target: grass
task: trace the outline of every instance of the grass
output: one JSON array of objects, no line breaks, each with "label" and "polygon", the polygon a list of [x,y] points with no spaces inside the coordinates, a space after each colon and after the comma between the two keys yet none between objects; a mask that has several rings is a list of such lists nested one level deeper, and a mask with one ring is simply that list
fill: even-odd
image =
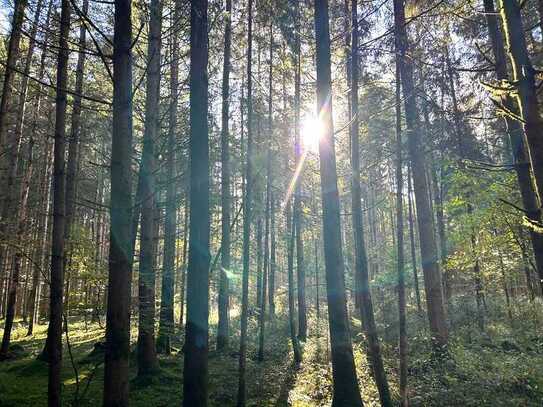
[{"label": "grass", "polygon": [[[479,334],[471,328],[457,329],[451,337],[448,359],[437,361],[433,358],[425,328],[426,320],[411,315],[409,322],[410,331],[409,384],[410,406],[541,406],[543,399],[543,341],[535,328],[524,330],[519,326],[513,331],[503,322],[487,326],[491,336]],[[256,318],[251,318],[249,325],[249,351],[247,364],[248,406],[330,406],[332,392],[326,320],[317,322],[313,314],[310,319],[311,330],[308,340],[302,344],[304,360],[298,368],[293,368],[286,316],[281,314],[273,324],[267,324],[267,333],[265,361],[257,363],[256,356],[257,333]],[[0,364],[0,406],[46,406],[47,364],[35,359],[45,342],[46,326],[38,326],[33,337],[25,337],[26,328],[19,322],[14,332],[13,344],[19,347],[18,357]],[[101,404],[103,375],[102,355],[93,353],[94,343],[104,340],[104,331],[98,325],[72,321],[70,325],[70,341],[79,376],[79,403],[73,403],[77,387],[72,365],[65,345],[62,374],[64,405],[94,406]],[[176,351],[170,356],[160,356],[160,373],[145,382],[136,380],[135,361],[132,365],[131,406],[179,406],[182,398],[183,354]],[[214,351],[215,325],[212,319],[210,338],[209,371],[210,406],[234,406],[237,392],[238,338],[235,332],[228,352]],[[359,321],[353,318],[354,353],[362,394],[366,406],[379,406],[378,396],[366,355]],[[393,397],[398,397],[396,340],[383,344],[383,354]],[[182,348],[182,332],[174,339],[174,348]],[[239,322],[234,319],[232,326],[234,332]],[[135,327],[131,338],[138,337]]]}]

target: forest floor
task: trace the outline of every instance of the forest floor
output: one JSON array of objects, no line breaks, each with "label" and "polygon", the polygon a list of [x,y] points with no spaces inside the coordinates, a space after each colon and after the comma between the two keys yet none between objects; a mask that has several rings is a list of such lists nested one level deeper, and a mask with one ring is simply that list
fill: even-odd
[{"label": "forest floor", "polygon": [[[419,324],[422,328],[410,335],[409,388],[411,406],[541,406],[543,402],[543,338],[517,329],[514,334],[504,325],[487,325],[487,332],[492,331],[491,335],[474,335],[472,331],[460,331],[451,337],[448,357],[437,362],[433,357],[422,319],[416,316],[411,322],[411,330]],[[331,372],[326,331],[326,321],[317,322],[313,314],[310,326],[314,327],[303,347],[303,363],[297,368],[293,367],[286,316],[279,316],[274,323],[267,325],[265,362],[256,361],[256,318],[251,318],[249,330],[254,336],[250,337],[247,376],[249,406],[328,406],[331,400]],[[63,389],[64,405],[92,406],[101,405],[103,374],[103,352],[94,350],[94,344],[104,340],[104,329],[97,324],[88,324],[78,321],[70,323],[69,338],[73,363],[65,340],[63,362]],[[0,364],[0,406],[46,406],[47,363],[35,359],[44,345],[46,326],[38,326],[33,337],[25,337],[26,328],[20,321],[14,333],[13,349],[16,357]],[[183,345],[180,333],[174,343],[175,352],[168,356],[159,355],[161,370],[156,376],[145,380],[136,379],[135,356],[131,368],[134,377],[131,383],[131,406],[179,406],[182,395],[183,354],[177,350]],[[210,406],[235,406],[237,389],[238,345],[235,335],[228,352],[220,353],[214,350],[214,324],[211,328],[209,362]],[[353,320],[354,349],[361,388],[366,406],[379,406],[378,397],[361,340],[358,320]],[[397,372],[397,350],[392,341],[382,347],[392,393],[398,395]],[[138,336],[135,329],[132,335],[133,340]],[[75,380],[74,364],[78,373]]]}]

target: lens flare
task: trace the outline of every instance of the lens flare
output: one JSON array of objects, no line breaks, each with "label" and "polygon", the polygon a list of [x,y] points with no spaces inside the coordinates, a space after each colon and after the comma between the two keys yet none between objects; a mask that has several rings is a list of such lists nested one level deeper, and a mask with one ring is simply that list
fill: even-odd
[{"label": "lens flare", "polygon": [[321,138],[323,133],[323,126],[321,122],[318,117],[311,115],[313,116],[307,116],[303,121],[301,129],[301,134],[302,142],[304,150],[308,150],[315,153],[318,152],[319,144]]}]

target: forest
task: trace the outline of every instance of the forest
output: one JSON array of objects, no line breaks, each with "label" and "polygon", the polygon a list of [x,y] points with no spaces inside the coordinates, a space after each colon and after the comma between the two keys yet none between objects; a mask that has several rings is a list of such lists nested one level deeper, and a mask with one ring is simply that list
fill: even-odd
[{"label": "forest", "polygon": [[0,355],[0,407],[256,406],[331,407],[394,406],[543,406],[543,0],[7,0],[0,3]]}]

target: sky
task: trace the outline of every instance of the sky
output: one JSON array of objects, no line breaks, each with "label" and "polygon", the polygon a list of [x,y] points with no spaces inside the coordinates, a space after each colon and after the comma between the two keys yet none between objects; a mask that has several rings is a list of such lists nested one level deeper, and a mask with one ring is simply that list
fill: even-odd
[{"label": "sky", "polygon": [[12,5],[10,1],[8,0],[0,0],[0,33],[1,35],[5,35],[9,34],[10,26],[9,18],[9,14],[10,14],[12,9]]}]

